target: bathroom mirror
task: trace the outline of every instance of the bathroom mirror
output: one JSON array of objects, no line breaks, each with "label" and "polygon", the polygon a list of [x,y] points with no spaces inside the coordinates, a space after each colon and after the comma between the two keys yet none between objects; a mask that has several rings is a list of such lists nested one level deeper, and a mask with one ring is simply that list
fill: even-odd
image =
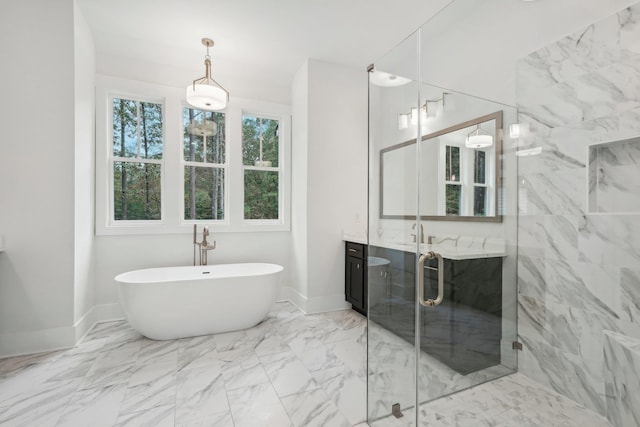
[{"label": "bathroom mirror", "polygon": [[[500,157],[502,149],[502,111],[497,111],[421,137],[420,145],[420,215],[422,220],[452,220],[501,222],[502,218],[498,211],[498,180],[500,176]],[[384,219],[414,219],[416,212],[416,157],[415,139],[380,150],[380,217]]]}]

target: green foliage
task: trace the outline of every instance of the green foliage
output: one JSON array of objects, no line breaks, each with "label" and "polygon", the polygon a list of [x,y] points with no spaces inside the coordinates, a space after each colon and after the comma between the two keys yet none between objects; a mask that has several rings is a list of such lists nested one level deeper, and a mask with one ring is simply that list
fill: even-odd
[{"label": "green foliage", "polygon": [[184,178],[185,189],[184,193],[185,209],[185,219],[204,220],[219,220],[224,219],[225,215],[224,196],[224,186],[225,184],[224,169],[220,168],[186,166]]},{"label": "green foliage", "polygon": [[160,187],[161,165],[157,164],[122,162],[114,162],[114,220],[161,220],[161,200]]},{"label": "green foliage", "polygon": [[[190,162],[194,162],[204,164],[225,164],[225,146],[226,142],[225,119],[225,113],[214,112],[185,108],[183,114],[184,159]],[[224,193],[225,178],[223,168],[192,166],[185,166],[184,183],[184,219],[205,220],[219,220],[225,218]]]},{"label": "green foliage", "polygon": [[243,164],[247,166],[254,166],[255,162],[261,159],[260,152],[260,138],[262,138],[262,161],[271,161],[272,167],[278,167],[279,132],[278,134],[279,125],[279,121],[277,120],[248,116],[243,116],[242,123],[243,145]]},{"label": "green foliage", "polygon": [[122,158],[131,158],[131,161],[117,161],[113,163],[114,171],[114,220],[156,220],[161,218],[161,165],[138,162],[134,159],[161,159],[163,152],[163,126],[162,105],[131,100],[113,98],[113,155]]},{"label": "green foliage", "polygon": [[[279,219],[279,172],[270,170],[245,170],[244,177],[244,219]],[[271,162],[271,167],[278,167],[279,145],[279,124],[278,120],[249,116],[244,115],[242,121],[243,143],[243,165],[248,166],[254,166],[259,160]]]},{"label": "green foliage", "polygon": [[461,185],[453,184],[446,184],[446,215],[460,215],[461,197]]},{"label": "green foliage", "polygon": [[244,179],[244,190],[245,194],[244,207],[244,219],[278,219],[278,172],[271,171],[251,170],[245,170]]}]

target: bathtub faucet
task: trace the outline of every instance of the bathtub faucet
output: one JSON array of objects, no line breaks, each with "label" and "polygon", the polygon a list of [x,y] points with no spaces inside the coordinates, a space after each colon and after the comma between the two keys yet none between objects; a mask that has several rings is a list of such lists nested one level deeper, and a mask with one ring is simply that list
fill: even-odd
[{"label": "bathtub faucet", "polygon": [[207,265],[208,259],[207,260],[208,251],[215,249],[216,245],[215,240],[212,245],[206,240],[209,235],[209,231],[208,226],[204,226],[203,231],[203,237],[201,242],[197,242],[197,225],[194,224],[193,245],[194,243],[194,257],[193,264],[196,265],[196,249],[199,248],[199,265]]}]

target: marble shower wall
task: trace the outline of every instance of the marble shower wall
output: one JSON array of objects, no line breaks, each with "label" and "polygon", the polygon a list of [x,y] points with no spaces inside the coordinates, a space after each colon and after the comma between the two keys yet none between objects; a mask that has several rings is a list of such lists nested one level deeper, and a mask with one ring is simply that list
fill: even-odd
[{"label": "marble shower wall", "polygon": [[[520,149],[543,147],[540,155],[519,158],[519,216],[518,233],[519,335],[524,348],[519,358],[519,371],[608,417],[617,426],[625,425],[620,409],[624,405],[618,388],[604,384],[621,383],[615,376],[623,373],[637,384],[640,366],[617,366],[623,359],[611,356],[620,354],[621,339],[640,339],[640,207],[634,209],[639,184],[624,181],[629,174],[637,177],[640,169],[640,93],[640,7],[640,3],[533,53],[519,61],[517,71],[517,100],[520,123],[529,124],[529,131],[519,139]],[[606,189],[617,193],[604,195],[608,208],[591,210],[589,192],[594,180],[589,163],[590,148],[608,168],[610,180]],[[619,140],[629,140],[625,146],[612,144],[596,146]],[[636,406],[640,408],[640,396],[634,395]],[[605,331],[613,332],[605,341]],[[640,364],[639,357],[628,359]]]}]

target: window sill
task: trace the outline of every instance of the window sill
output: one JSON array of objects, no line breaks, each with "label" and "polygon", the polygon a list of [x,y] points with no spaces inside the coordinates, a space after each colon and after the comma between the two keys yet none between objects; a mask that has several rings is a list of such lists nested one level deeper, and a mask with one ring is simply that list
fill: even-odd
[{"label": "window sill", "polygon": [[236,233],[249,232],[253,233],[260,232],[290,232],[290,225],[274,223],[267,223],[263,222],[254,224],[246,223],[236,225],[224,224],[216,224],[211,222],[199,221],[173,226],[156,224],[140,225],[135,224],[100,226],[96,227],[96,236],[126,235],[148,235],[189,234],[193,233],[193,224],[197,224],[199,228],[205,225],[209,227],[211,233]]}]

